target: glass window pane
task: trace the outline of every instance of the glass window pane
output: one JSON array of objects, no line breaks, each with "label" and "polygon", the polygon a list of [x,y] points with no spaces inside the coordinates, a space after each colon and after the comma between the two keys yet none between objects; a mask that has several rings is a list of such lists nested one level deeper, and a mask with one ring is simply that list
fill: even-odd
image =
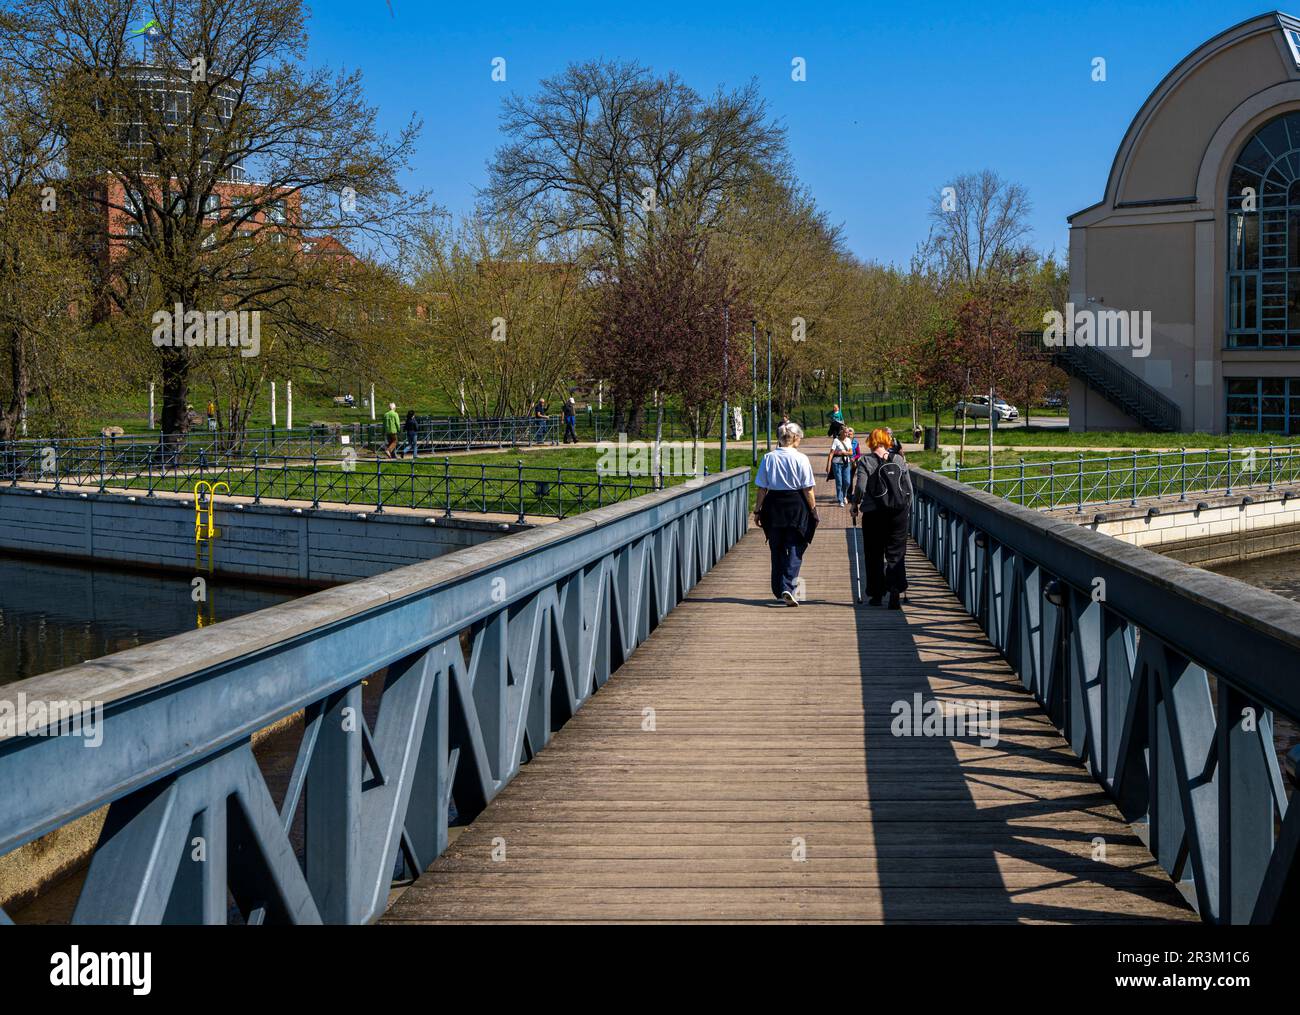
[{"label": "glass window pane", "polygon": [[1286,378],[1264,378],[1261,382],[1261,390],[1263,395],[1268,396],[1284,395],[1286,391]]},{"label": "glass window pane", "polygon": [[1254,378],[1229,378],[1227,381],[1227,390],[1230,395],[1255,395],[1258,391],[1258,381]]}]

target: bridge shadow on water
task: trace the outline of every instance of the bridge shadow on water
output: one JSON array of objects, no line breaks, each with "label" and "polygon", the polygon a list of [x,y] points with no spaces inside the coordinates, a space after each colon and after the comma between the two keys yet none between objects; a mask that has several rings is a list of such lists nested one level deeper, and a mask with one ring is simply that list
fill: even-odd
[{"label": "bridge shadow on water", "polygon": [[[883,918],[889,922],[1116,922],[1187,919],[1190,914],[1178,893],[971,617],[964,612],[940,575],[913,544],[908,551],[909,601],[901,612],[863,604],[854,609],[863,714],[866,782]],[[925,715],[935,702],[969,706],[967,729]],[[859,530],[832,533],[848,550],[850,591],[861,552]]]}]

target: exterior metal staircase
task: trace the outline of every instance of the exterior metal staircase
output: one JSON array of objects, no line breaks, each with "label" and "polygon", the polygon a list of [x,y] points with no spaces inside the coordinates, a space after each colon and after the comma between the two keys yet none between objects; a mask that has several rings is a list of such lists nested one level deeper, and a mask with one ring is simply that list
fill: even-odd
[{"label": "exterior metal staircase", "polygon": [[1065,372],[1084,381],[1087,385],[1149,429],[1157,431],[1181,431],[1181,410],[1179,405],[1127,369],[1115,358],[1091,346],[1046,346],[1041,332],[1024,332],[1021,337],[1026,350],[1050,361]]}]

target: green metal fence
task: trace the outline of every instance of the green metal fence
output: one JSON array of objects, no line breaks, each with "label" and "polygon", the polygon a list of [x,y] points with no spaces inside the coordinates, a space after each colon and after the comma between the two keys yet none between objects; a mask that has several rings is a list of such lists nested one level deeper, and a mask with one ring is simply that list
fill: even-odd
[{"label": "green metal fence", "polygon": [[1116,456],[1064,459],[1042,462],[1017,462],[936,470],[941,474],[1024,506],[1048,510],[1072,507],[1081,512],[1086,505],[1125,503],[1134,507],[1141,500],[1171,497],[1183,502],[1194,493],[1219,492],[1229,496],[1238,491],[1271,491],[1280,486],[1300,482],[1300,445],[1269,445],[1265,447],[1183,449],[1176,451],[1138,452]]}]

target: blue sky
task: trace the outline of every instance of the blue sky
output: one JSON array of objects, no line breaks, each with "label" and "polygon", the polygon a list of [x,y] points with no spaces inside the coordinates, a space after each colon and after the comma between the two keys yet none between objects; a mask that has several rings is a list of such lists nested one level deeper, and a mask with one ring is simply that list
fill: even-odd
[{"label": "blue sky", "polygon": [[[469,209],[497,144],[500,101],[507,91],[528,92],[572,61],[601,57],[638,60],[660,71],[675,70],[701,93],[756,79],[775,116],[786,125],[796,171],[834,221],[843,225],[849,249],[862,258],[903,264],[927,230],[930,197],[955,174],[989,167],[1027,187],[1032,203],[1033,244],[1042,250],[1067,251],[1066,216],[1099,200],[1116,146],[1143,100],[1172,67],[1205,39],[1265,9],[1252,4],[1190,0],[1180,3],[1102,3],[1056,0],[1025,4],[752,2],[640,3],[475,2],[447,4],[418,0],[385,0],[317,0],[312,5],[310,63],[359,68],[385,127],[394,131],[414,112],[425,122],[410,186],[428,188],[440,204],[457,213]],[[807,60],[807,81],[791,81],[791,58]],[[507,81],[491,81],[491,60],[506,57]],[[1092,81],[1092,60],[1106,59],[1107,81]]]}]

